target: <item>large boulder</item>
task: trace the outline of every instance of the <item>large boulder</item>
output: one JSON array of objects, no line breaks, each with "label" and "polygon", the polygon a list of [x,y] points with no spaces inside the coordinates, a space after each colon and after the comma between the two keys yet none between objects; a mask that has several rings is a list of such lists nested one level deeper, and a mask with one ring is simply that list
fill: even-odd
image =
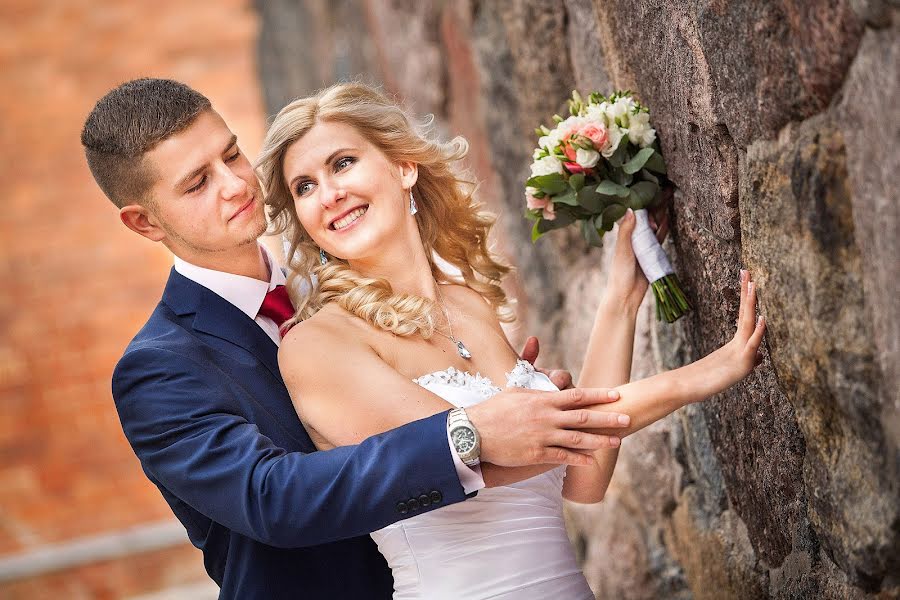
[{"label": "large boulder", "polygon": [[501,216],[496,229],[498,246],[519,269],[508,288],[519,299],[519,323],[508,331],[515,344],[531,333],[542,339],[542,363],[578,369],[609,269],[614,233],[603,249],[588,249],[574,231],[556,231],[532,245],[523,213],[523,183],[535,141],[532,130],[561,110],[570,91],[632,89],[650,108],[676,189],[668,250],[695,310],[673,326],[655,323],[650,297],[639,314],[632,376],[636,378],[677,367],[709,353],[732,336],[736,317],[739,268],[749,268],[758,282],[760,309],[769,321],[762,365],[746,380],[708,401],[686,408],[624,441],[614,482],[602,504],[567,507],[571,536],[598,597],[640,598],[900,598],[900,506],[898,456],[900,433],[900,345],[898,215],[900,116],[898,7],[887,0],[797,0],[738,2],[715,0],[536,0],[429,2],[402,0],[342,0],[338,2],[262,2],[261,73],[270,109],[333,80],[350,77],[381,82],[418,114],[434,113],[441,134],[466,136],[472,144],[467,165],[482,182],[481,196]]}]

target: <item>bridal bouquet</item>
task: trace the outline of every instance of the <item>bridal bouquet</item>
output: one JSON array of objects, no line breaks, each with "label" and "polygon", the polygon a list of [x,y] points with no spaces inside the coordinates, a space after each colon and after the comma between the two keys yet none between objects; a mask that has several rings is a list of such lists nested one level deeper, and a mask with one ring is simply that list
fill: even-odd
[{"label": "bridal bouquet", "polygon": [[632,97],[631,92],[616,92],[607,98],[595,92],[584,99],[574,90],[569,105],[570,116],[565,119],[555,114],[556,127],[551,130],[543,125],[535,131],[540,136],[531,167],[531,176],[526,182],[526,217],[533,221],[532,242],[549,231],[578,223],[587,243],[593,246],[602,245],[602,237],[629,208],[633,209],[637,220],[632,242],[639,263],[653,290],[659,320],[674,322],[691,308],[681,289],[671,264],[649,225],[646,209],[660,201],[662,184],[666,183],[666,167],[656,139],[656,132],[649,124],[649,111]]}]

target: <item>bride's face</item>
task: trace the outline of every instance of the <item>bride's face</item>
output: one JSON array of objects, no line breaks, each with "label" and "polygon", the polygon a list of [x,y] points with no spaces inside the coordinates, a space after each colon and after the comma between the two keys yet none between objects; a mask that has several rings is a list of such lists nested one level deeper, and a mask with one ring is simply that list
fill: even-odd
[{"label": "bride's face", "polygon": [[408,190],[415,183],[417,172],[414,165],[392,163],[379,149],[369,142],[353,127],[342,123],[320,122],[313,126],[308,133],[289,147],[284,157],[284,173],[301,224],[317,245],[333,256],[349,260],[365,259],[379,252],[383,247],[415,225],[408,211]]}]

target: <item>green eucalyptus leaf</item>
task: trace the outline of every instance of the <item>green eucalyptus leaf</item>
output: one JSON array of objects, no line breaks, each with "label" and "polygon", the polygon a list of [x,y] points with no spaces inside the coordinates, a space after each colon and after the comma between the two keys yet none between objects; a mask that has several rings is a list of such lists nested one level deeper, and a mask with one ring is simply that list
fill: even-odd
[{"label": "green eucalyptus leaf", "polygon": [[643,166],[646,169],[661,174],[667,174],[667,167],[661,154],[657,151],[650,156]]},{"label": "green eucalyptus leaf", "polygon": [[597,193],[609,196],[616,196],[622,198],[628,197],[629,193],[628,188],[607,179],[601,182],[595,189]]},{"label": "green eucalyptus leaf", "polygon": [[646,181],[650,181],[659,185],[659,178],[651,173],[650,171],[645,168],[640,171],[642,179]]},{"label": "green eucalyptus leaf", "polygon": [[601,195],[592,186],[586,186],[581,189],[577,195],[578,204],[592,213],[599,213],[607,203]]},{"label": "green eucalyptus leaf", "polygon": [[629,206],[635,210],[645,208],[651,205],[659,190],[659,186],[653,182],[645,181],[640,181],[631,186],[630,190],[631,190],[630,198],[636,196],[638,206],[633,205]]},{"label": "green eucalyptus leaf", "polygon": [[605,231],[610,231],[613,227],[616,221],[617,221],[625,214],[627,210],[626,206],[619,204],[612,204],[605,209],[598,218],[601,220],[601,229]]},{"label": "green eucalyptus leaf", "polygon": [[622,166],[623,171],[628,174],[633,174],[641,170],[648,161],[656,152],[651,148],[643,148],[630,160]]},{"label": "green eucalyptus leaf", "polygon": [[620,142],[618,147],[608,160],[610,165],[617,168],[621,168],[624,164],[627,153],[628,142],[627,138],[623,138]]},{"label": "green eucalyptus leaf", "polygon": [[558,173],[552,173],[552,174],[537,176],[531,178],[526,181],[526,185],[537,188],[549,195],[554,195],[562,193],[568,188],[568,184],[562,174]]},{"label": "green eucalyptus leaf", "polygon": [[574,174],[569,177],[568,182],[570,187],[577,192],[578,192],[584,187],[585,177],[583,174]]},{"label": "green eucalyptus leaf", "polygon": [[564,193],[554,196],[552,199],[554,203],[567,205],[572,206],[577,206],[578,204],[575,190],[570,189]]},{"label": "green eucalyptus leaf", "polygon": [[622,169],[614,169],[612,173],[611,179],[616,183],[623,186],[628,186],[632,183],[633,179],[633,175],[625,173]]},{"label": "green eucalyptus leaf", "polygon": [[582,234],[586,242],[591,246],[598,247],[602,246],[602,237],[595,226],[594,219],[586,219],[581,222]]},{"label": "green eucalyptus leaf", "polygon": [[540,219],[533,224],[531,231],[531,240],[533,244],[536,240],[540,238],[542,234],[539,230]]}]

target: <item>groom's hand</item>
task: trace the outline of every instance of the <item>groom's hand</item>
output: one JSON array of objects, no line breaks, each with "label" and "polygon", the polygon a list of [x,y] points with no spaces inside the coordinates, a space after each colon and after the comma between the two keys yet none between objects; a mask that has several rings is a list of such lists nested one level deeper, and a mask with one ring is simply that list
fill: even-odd
[{"label": "groom's hand", "polygon": [[476,405],[466,408],[467,416],[479,432],[481,439],[481,460],[501,466],[512,467],[546,464],[566,464],[586,466],[594,463],[593,450],[618,447],[620,440],[617,436],[588,433],[583,430],[626,428],[630,421],[628,415],[590,410],[591,405],[616,401],[619,396],[615,390],[575,388],[556,392],[509,388]]}]

